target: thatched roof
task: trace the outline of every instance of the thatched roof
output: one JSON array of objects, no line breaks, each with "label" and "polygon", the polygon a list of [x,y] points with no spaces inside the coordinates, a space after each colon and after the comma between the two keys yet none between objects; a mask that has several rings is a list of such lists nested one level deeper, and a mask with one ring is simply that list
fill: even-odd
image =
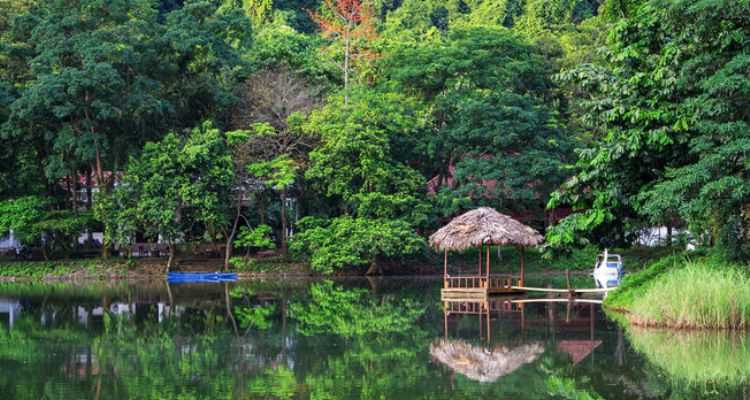
[{"label": "thatched roof", "polygon": [[430,347],[430,354],[434,358],[453,370],[473,380],[486,383],[493,382],[501,377],[509,374],[526,364],[533,362],[544,352],[544,346],[540,343],[532,343],[521,345],[511,349],[504,347],[498,347],[492,350],[474,346],[460,340],[447,340],[443,339],[432,343]]},{"label": "thatched roof", "polygon": [[455,218],[449,223],[430,236],[429,242],[432,247],[439,250],[460,251],[486,244],[501,245],[515,245],[532,246],[540,244],[543,240],[542,236],[534,229],[525,225],[510,217],[500,213],[490,207],[481,207],[463,214]]}]

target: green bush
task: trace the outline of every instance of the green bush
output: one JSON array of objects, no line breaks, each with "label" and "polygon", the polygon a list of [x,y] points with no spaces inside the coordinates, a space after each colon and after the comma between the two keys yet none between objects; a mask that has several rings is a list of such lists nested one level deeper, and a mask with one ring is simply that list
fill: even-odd
[{"label": "green bush", "polygon": [[230,258],[229,262],[232,267],[238,272],[254,272],[255,260],[251,258],[247,257],[239,257],[235,256]]}]

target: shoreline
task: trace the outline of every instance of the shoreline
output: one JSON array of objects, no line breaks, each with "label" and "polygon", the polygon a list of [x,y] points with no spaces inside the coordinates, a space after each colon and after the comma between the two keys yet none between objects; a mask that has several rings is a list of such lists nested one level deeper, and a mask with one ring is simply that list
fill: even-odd
[{"label": "shoreline", "polygon": [[[108,281],[112,282],[121,281],[161,281],[167,278],[166,273],[155,273],[136,269],[121,273],[95,272],[80,270],[57,274],[55,273],[38,276],[21,274],[17,275],[0,275],[0,282],[31,282],[35,281],[52,283],[57,282],[95,282]],[[247,281],[257,279],[370,279],[411,278],[442,279],[443,274],[437,271],[433,273],[415,273],[368,275],[355,273],[327,275],[311,272],[240,272],[229,270],[228,272],[237,274],[237,281]],[[529,271],[526,276],[537,277],[563,276],[564,272],[558,270]],[[588,271],[571,271],[571,276],[581,277],[589,275]],[[186,272],[224,272],[220,270],[192,271],[183,271]],[[177,270],[172,272],[184,272]]]}]

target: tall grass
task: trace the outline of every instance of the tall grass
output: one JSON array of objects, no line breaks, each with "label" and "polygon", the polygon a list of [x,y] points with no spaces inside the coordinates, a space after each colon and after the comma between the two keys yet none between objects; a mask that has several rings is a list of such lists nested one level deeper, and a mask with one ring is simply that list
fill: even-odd
[{"label": "tall grass", "polygon": [[744,386],[750,383],[750,340],[744,332],[736,332],[684,331],[636,328],[628,329],[628,338],[635,349],[646,356],[649,361],[659,367],[674,381],[677,387],[712,386]]},{"label": "tall grass", "polygon": [[630,307],[635,300],[643,295],[656,278],[669,271],[683,266],[688,262],[682,255],[673,255],[661,258],[649,264],[642,270],[634,273],[630,272],[626,274],[622,281],[615,291],[609,294],[605,300],[605,305],[613,309],[626,309]]},{"label": "tall grass", "polygon": [[733,265],[713,263],[704,260],[699,262],[688,262],[684,267],[671,270],[661,274],[654,278],[637,297],[633,298],[630,306],[628,319],[637,325],[660,326],[679,328],[706,328],[739,329],[750,327],[750,276]]}]

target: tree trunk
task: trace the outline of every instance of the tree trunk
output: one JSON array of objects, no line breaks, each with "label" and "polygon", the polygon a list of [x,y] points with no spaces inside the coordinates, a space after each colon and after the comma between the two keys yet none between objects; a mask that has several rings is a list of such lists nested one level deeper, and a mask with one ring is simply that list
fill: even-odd
[{"label": "tree trunk", "polygon": [[[92,178],[91,172],[88,168],[86,171],[86,208],[89,212],[93,212],[92,205],[92,191],[91,184]],[[93,232],[88,228],[88,233],[87,240],[89,243],[93,243]]]},{"label": "tree trunk", "polygon": [[265,203],[263,195],[259,193],[257,196],[257,204],[259,217],[259,221],[261,225],[265,225],[267,224],[266,217],[266,212]]},{"label": "tree trunk", "polygon": [[344,68],[344,85],[345,101],[345,105],[348,105],[349,96],[348,89],[349,74],[350,54],[350,37],[352,28],[351,26],[352,24],[350,20],[347,24],[345,35]]},{"label": "tree trunk", "polygon": [[176,251],[175,247],[177,247],[173,244],[170,244],[169,247],[169,259],[168,257],[166,272],[170,271],[173,265],[175,259]]},{"label": "tree trunk", "polygon": [[225,252],[224,267],[224,271],[227,271],[229,268],[229,261],[232,256],[233,252],[233,241],[237,231],[239,222],[241,217],[241,205],[242,203],[241,198],[238,201],[237,206],[235,210],[235,216],[233,224],[231,231],[227,237]]},{"label": "tree trunk", "polygon": [[75,187],[73,184],[74,175],[72,172],[68,179],[67,185],[67,189],[69,196],[70,194],[71,207],[74,212],[74,214],[77,210],[76,204]]},{"label": "tree trunk", "polygon": [[280,250],[283,255],[287,252],[287,243],[288,239],[287,234],[288,229],[287,225],[286,210],[285,200],[286,196],[286,190],[282,190],[280,196],[281,194],[281,199],[280,218],[282,233],[280,238],[281,242]]},{"label": "tree trunk", "polygon": [[[96,169],[97,187],[100,197],[104,195],[106,190],[107,190],[106,185],[104,182],[104,176],[102,164],[101,153],[100,148],[98,142],[96,142],[96,162],[95,167]],[[102,243],[102,258],[109,258],[110,252],[109,244],[105,242]]]},{"label": "tree trunk", "polygon": [[666,243],[668,247],[671,247],[672,243],[673,233],[673,229],[671,223],[668,223],[667,226],[667,232],[666,239]]},{"label": "tree trunk", "polygon": [[382,275],[382,270],[377,260],[376,256],[371,262],[367,271],[366,270],[366,275]]}]

